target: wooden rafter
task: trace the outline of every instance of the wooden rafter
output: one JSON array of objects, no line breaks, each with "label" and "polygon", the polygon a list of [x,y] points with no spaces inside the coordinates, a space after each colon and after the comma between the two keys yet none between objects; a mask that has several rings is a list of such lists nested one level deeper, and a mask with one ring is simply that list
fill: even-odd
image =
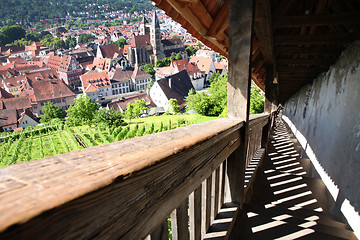
[{"label": "wooden rafter", "polygon": [[352,12],[350,13],[327,14],[319,15],[315,15],[293,16],[281,16],[273,19],[273,28],[286,28],[295,27],[310,26],[331,25],[351,24],[355,21],[360,22],[360,12]]}]

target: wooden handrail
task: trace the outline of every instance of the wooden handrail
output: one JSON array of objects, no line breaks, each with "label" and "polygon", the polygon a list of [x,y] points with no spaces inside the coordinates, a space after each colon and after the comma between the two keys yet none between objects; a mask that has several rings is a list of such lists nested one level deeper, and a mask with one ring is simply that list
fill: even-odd
[{"label": "wooden handrail", "polygon": [[114,238],[139,239],[149,234],[176,208],[241,144],[240,132],[243,122],[229,119],[219,119],[208,122],[151,135],[90,148],[30,162],[13,165],[0,169],[0,239],[28,238],[43,239],[63,239]]}]

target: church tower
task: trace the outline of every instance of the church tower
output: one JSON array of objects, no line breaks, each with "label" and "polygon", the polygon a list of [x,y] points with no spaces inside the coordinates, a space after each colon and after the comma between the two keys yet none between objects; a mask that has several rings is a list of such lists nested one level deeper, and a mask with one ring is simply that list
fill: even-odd
[{"label": "church tower", "polygon": [[150,34],[150,32],[148,26],[147,27],[148,22],[144,16],[140,24],[140,35],[145,35]]},{"label": "church tower", "polygon": [[155,63],[158,59],[163,59],[165,56],[163,50],[162,44],[161,43],[161,39],[160,26],[159,21],[155,10],[154,12],[151,25],[150,34],[150,40],[153,50],[154,55],[154,59]]}]

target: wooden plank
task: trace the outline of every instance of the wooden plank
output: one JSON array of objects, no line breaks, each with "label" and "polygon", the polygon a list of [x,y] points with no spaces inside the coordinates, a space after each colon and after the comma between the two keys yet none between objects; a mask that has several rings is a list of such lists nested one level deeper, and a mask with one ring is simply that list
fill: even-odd
[{"label": "wooden plank", "polygon": [[195,240],[199,240],[202,239],[202,185],[200,185],[194,192],[194,236],[195,234],[194,238]]},{"label": "wooden plank", "polygon": [[151,234],[151,240],[167,240],[169,239],[168,226],[168,221],[166,218],[165,221],[156,228]]},{"label": "wooden plank", "polygon": [[266,0],[256,0],[255,15],[255,21],[254,28],[256,35],[259,40],[261,51],[263,58],[266,64],[274,64],[273,36],[272,26],[271,8],[270,1]]},{"label": "wooden plank", "polygon": [[177,231],[178,239],[179,240],[188,240],[189,238],[189,217],[188,212],[189,202],[187,197],[176,210],[177,218],[177,227],[178,233]]},{"label": "wooden plank", "polygon": [[[110,236],[114,238],[139,239],[148,235],[193,191],[199,186],[224,159],[240,145],[239,133],[242,123],[237,120],[220,119],[214,121],[165,132],[90,148],[44,159],[11,166],[0,169],[1,184],[7,188],[2,190],[0,202],[0,239],[26,239],[29,235],[33,238],[72,239],[85,239],[93,237],[104,238]],[[10,179],[17,181],[17,185],[5,185]]]},{"label": "wooden plank", "polygon": [[207,36],[214,37],[216,36],[216,33],[218,33],[221,27],[224,26],[224,22],[226,21],[228,17],[229,7],[229,0],[226,0],[225,4],[221,7],[214,20],[212,23],[211,27],[208,29]]},{"label": "wooden plank", "polygon": [[223,206],[224,202],[225,204],[226,188],[225,186],[226,182],[226,162],[228,161],[224,161],[222,164],[222,169],[221,186],[220,202],[220,206]]},{"label": "wooden plank", "polygon": [[250,69],[251,55],[252,30],[253,20],[253,0],[248,0],[240,1],[234,0],[230,0],[229,21],[229,67],[228,92],[228,116],[231,118],[238,118],[246,121],[248,118],[249,108],[248,110],[249,102],[249,94],[251,75],[251,67]]},{"label": "wooden plank", "polygon": [[220,193],[219,195],[220,178],[220,168],[218,167],[215,171],[214,179],[215,179],[214,197],[214,207],[213,211],[214,215],[214,219],[215,219],[219,211],[219,201]]},{"label": "wooden plank", "polygon": [[328,44],[345,44],[356,40],[360,38],[360,33],[350,33],[346,34],[333,34],[311,35],[304,35],[278,36],[280,35],[274,36],[274,45],[278,46],[283,45],[294,45],[298,44],[303,45],[307,45]]},{"label": "wooden plank", "polygon": [[292,59],[286,58],[280,58],[276,61],[277,65],[277,66],[290,65],[303,65],[322,66],[328,66],[334,63],[335,61],[336,60],[328,59],[296,59],[290,58]]},{"label": "wooden plank", "polygon": [[172,236],[172,240],[178,240],[178,229],[177,225],[178,226],[177,222],[176,209],[174,209],[171,214],[170,217],[171,215],[171,224]]},{"label": "wooden plank", "polygon": [[328,56],[329,55],[333,55],[337,56],[338,55],[342,52],[342,48],[337,46],[333,46],[325,47],[318,46],[314,47],[276,47],[275,50],[275,54],[278,55],[324,55]]},{"label": "wooden plank", "polygon": [[306,15],[300,16],[302,15],[290,16],[279,16],[275,18],[272,24],[273,28],[287,28],[307,26],[318,26],[325,25],[323,26],[334,25],[359,24],[360,20],[360,12],[352,12],[348,13],[342,13],[328,14]]},{"label": "wooden plank", "polygon": [[211,175],[207,178],[206,183],[206,210],[205,221],[206,231],[208,230],[211,224],[211,199],[212,181],[212,175]]}]

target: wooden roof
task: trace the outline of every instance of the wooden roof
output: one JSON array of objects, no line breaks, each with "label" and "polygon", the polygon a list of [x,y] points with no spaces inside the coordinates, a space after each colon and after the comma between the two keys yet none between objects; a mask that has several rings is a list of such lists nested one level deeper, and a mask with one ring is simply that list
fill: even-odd
[{"label": "wooden roof", "polygon": [[[256,5],[251,59],[252,73],[252,78],[264,91],[265,87],[266,66],[273,66],[279,90],[279,101],[284,102],[294,93],[306,84],[314,80],[321,72],[326,71],[334,63],[348,43],[360,38],[360,0],[255,0]],[[212,49],[227,57],[229,42],[228,32],[229,22],[228,18],[229,6],[229,0],[152,0],[156,6],[164,10],[166,14],[182,25],[190,33]]]}]

